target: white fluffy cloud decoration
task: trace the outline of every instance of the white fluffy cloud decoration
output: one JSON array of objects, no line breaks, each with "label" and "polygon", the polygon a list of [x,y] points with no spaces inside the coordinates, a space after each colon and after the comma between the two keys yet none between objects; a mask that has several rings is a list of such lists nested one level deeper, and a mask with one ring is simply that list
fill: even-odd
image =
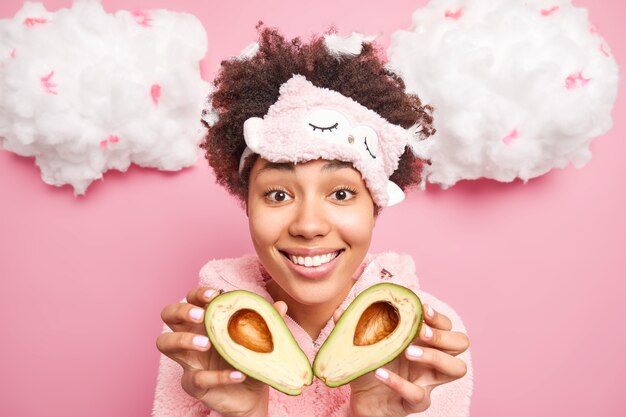
[{"label": "white fluffy cloud decoration", "polygon": [[463,179],[489,178],[505,182],[520,178],[525,181],[543,174],[556,167],[564,167],[570,162],[580,168],[592,158],[589,146],[592,139],[606,133],[612,126],[611,111],[617,94],[618,68],[609,48],[596,27],[589,23],[587,10],[573,6],[569,0],[431,0],[425,7],[414,12],[412,30],[394,32],[388,53],[389,68],[402,76],[409,92],[418,94],[423,102],[434,106],[434,127],[438,130],[433,137],[411,144],[417,156],[432,160],[426,172],[426,181],[446,188]]},{"label": "white fluffy cloud decoration", "polygon": [[198,19],[191,15],[163,10],[145,11],[119,11],[114,14],[106,13],[98,0],[76,0],[71,8],[49,13],[41,3],[26,2],[13,19],[0,19],[0,147],[22,156],[34,157],[46,183],[59,186],[71,183],[75,194],[84,194],[88,186],[110,168],[125,172],[131,163],[163,170],[177,170],[193,164],[199,155],[198,145],[205,132],[199,118],[204,100],[210,89],[209,84],[200,78],[199,63],[207,51],[206,32]]}]

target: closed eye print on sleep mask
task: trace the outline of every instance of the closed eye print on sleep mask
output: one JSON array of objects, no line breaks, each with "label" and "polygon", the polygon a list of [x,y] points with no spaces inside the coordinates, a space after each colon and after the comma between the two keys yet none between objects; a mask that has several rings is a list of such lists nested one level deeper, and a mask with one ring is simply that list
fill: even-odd
[{"label": "closed eye print on sleep mask", "polygon": [[331,109],[319,108],[311,111],[305,118],[305,122],[312,130],[313,136],[317,139],[334,141],[338,143],[345,140],[350,145],[356,146],[359,149],[364,151],[364,155],[368,154],[371,158],[376,159],[376,155],[378,150],[378,137],[375,131],[368,126],[358,126],[352,127],[347,118],[340,112]]},{"label": "closed eye print on sleep mask", "polygon": [[391,206],[404,200],[404,192],[389,178],[397,167],[400,158],[414,133],[414,129],[407,129],[390,123],[375,112],[333,90],[317,87],[300,75],[295,75],[281,86],[278,100],[270,107],[264,118],[252,117],[244,122],[244,136],[247,146],[240,162],[240,172],[248,155],[257,154],[271,162],[288,162],[297,163],[318,159],[337,160],[351,163],[361,174],[375,203],[382,207]]}]

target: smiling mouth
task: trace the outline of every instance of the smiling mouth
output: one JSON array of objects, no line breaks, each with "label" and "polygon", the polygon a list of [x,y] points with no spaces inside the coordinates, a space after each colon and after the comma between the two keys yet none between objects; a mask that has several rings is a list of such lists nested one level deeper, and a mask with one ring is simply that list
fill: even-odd
[{"label": "smiling mouth", "polygon": [[311,256],[301,256],[291,255],[285,252],[281,251],[279,252],[293,263],[293,264],[308,267],[316,267],[330,262],[340,255],[343,251],[343,249],[336,251],[321,255]]}]

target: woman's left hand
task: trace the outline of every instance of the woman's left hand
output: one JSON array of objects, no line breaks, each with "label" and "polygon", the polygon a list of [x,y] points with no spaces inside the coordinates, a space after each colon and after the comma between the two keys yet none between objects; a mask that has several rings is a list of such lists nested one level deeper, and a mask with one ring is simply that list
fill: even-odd
[{"label": "woman's left hand", "polygon": [[[351,382],[350,417],[369,416],[402,417],[426,410],[430,405],[430,394],[435,387],[462,378],[467,372],[467,364],[456,356],[469,349],[469,339],[465,333],[452,331],[452,322],[448,317],[424,305],[424,322],[417,336],[403,354],[375,372],[368,373]],[[428,314],[429,308],[433,315]]]}]

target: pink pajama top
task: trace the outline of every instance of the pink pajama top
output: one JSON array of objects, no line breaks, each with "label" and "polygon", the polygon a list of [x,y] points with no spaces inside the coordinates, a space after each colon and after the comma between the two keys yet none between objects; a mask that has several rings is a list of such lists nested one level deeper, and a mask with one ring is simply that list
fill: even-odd
[{"label": "pink pajama top", "polygon": [[[420,289],[412,258],[407,255],[388,252],[377,255],[368,254],[361,267],[362,273],[341,305],[344,310],[358,294],[370,286],[382,282],[392,282],[409,288],[417,294],[423,303],[431,306],[451,319],[454,331],[467,332],[459,316],[448,305]],[[305,389],[300,396],[288,396],[270,387],[268,415],[272,417],[348,417],[350,390],[349,384],[338,388],[329,388],[318,379],[314,378],[313,384]],[[153,417],[220,417],[219,413],[210,410],[196,399],[188,395],[181,386],[182,367],[165,355],[161,355],[153,409]],[[256,256],[245,256],[240,258],[209,261],[200,271],[200,285],[226,291],[244,289],[257,293],[269,301],[274,302],[266,290],[263,269]],[[426,411],[412,415],[426,417],[468,417],[473,384],[473,372],[469,349],[458,356],[467,364],[468,373],[458,380],[438,386],[431,392],[431,405]],[[287,315],[285,321],[299,345],[312,363],[317,352],[335,326],[331,318],[322,330],[317,340],[313,340],[296,322]],[[172,331],[165,325],[163,331]]]}]

